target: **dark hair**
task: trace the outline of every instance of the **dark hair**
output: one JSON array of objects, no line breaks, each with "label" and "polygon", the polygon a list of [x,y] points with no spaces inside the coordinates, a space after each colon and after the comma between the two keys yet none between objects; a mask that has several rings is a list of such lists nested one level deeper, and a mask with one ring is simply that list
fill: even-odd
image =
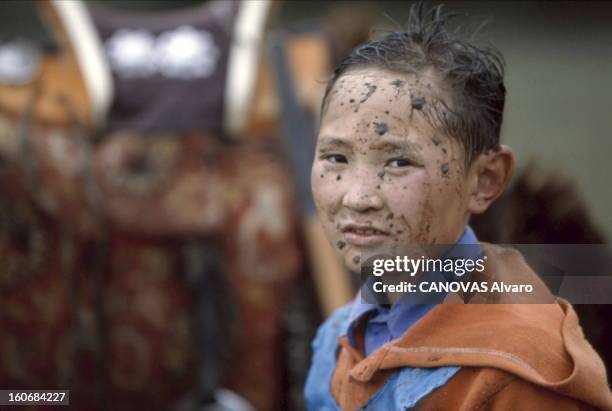
[{"label": "dark hair", "polygon": [[350,69],[366,67],[377,67],[400,73],[418,74],[432,68],[437,76],[451,91],[451,102],[446,102],[439,98],[433,98],[428,101],[419,96],[416,104],[413,96],[412,107],[420,110],[434,126],[440,127],[446,134],[461,141],[465,149],[467,166],[479,153],[498,148],[505,98],[505,88],[503,83],[504,61],[499,51],[492,47],[479,47],[459,38],[456,33],[448,31],[446,27],[448,20],[456,15],[442,14],[442,5],[438,6],[425,13],[423,3],[412,4],[406,28],[401,31],[389,33],[379,39],[375,39],[358,46],[345,58],[335,70],[327,85],[320,112],[325,113],[329,94],[337,80]]}]

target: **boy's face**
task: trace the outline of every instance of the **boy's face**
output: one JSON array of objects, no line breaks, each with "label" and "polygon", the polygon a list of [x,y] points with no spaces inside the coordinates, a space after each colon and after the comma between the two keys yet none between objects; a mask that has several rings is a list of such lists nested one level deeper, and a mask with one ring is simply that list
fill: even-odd
[{"label": "boy's face", "polygon": [[314,198],[327,235],[344,260],[349,269],[359,272],[361,251],[374,251],[381,246],[439,244],[451,244],[457,241],[467,220],[468,214],[469,188],[464,167],[464,149],[456,139],[449,138],[428,124],[422,113],[434,94],[439,98],[445,97],[433,78],[427,75],[401,75],[375,68],[350,71],[339,78],[329,96],[327,109],[322,117],[311,178]]}]

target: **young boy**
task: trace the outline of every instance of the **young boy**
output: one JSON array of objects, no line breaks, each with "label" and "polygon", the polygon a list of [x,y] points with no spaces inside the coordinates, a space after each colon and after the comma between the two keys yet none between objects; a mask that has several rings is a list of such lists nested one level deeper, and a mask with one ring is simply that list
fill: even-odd
[{"label": "young boy", "polygon": [[[318,210],[328,236],[350,270],[359,273],[363,253],[393,245],[471,244],[481,248],[488,259],[483,277],[542,284],[517,251],[479,243],[467,224],[470,214],[484,212],[504,190],[512,174],[513,160],[512,150],[498,142],[505,99],[502,58],[496,51],[477,47],[456,37],[445,30],[445,18],[437,7],[426,23],[421,7],[412,7],[407,32],[394,32],[356,48],[335,70],[323,100],[320,129],[312,172],[312,188]],[[612,409],[612,398],[603,364],[583,336],[571,305],[562,301],[543,304],[395,304],[391,306],[365,303],[360,296],[336,312],[321,326],[313,343],[313,360],[304,392],[309,410],[405,410],[555,410]]]}]

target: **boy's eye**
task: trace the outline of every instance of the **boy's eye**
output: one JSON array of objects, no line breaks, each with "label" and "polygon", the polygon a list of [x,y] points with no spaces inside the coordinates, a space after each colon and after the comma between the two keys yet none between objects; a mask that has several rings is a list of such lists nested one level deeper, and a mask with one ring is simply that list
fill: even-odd
[{"label": "boy's eye", "polygon": [[409,166],[413,164],[408,160],[399,158],[401,159],[393,159],[388,161],[386,165],[387,166],[393,168],[401,168]]},{"label": "boy's eye", "polygon": [[332,163],[337,164],[344,164],[348,163],[347,159],[344,155],[336,154],[332,154],[325,156],[324,159]]}]

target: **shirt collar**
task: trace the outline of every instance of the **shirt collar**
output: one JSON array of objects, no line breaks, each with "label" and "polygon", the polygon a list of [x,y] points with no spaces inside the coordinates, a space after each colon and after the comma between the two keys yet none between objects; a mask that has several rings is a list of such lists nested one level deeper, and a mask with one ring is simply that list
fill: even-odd
[{"label": "shirt collar", "polygon": [[456,257],[459,258],[465,258],[476,259],[482,256],[483,252],[480,246],[479,241],[470,226],[466,226],[458,241],[445,253],[445,257],[450,258]]}]

